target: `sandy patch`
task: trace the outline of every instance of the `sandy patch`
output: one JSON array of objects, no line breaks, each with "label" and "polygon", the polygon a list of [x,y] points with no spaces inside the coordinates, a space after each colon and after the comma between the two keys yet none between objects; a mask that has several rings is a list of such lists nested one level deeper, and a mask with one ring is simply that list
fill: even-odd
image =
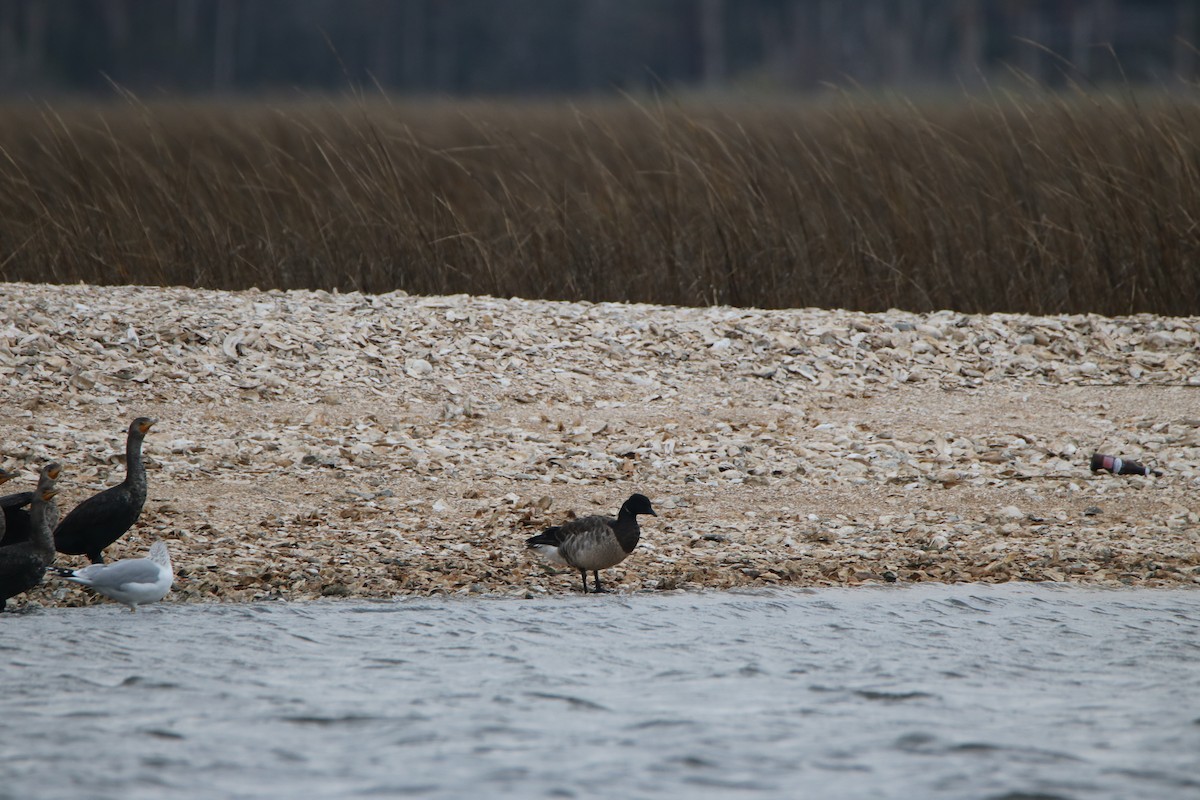
[{"label": "sandy patch", "polygon": [[[577,575],[548,569],[523,547],[523,539],[570,513],[613,513],[634,490],[649,494],[661,516],[644,520],[642,544],[605,582],[624,591],[706,587],[854,584],[864,582],[1041,580],[1152,586],[1200,583],[1200,318],[928,314],[707,309],[446,297],[0,284],[2,465],[27,471],[3,491],[24,489],[47,458],[63,461],[62,508],[122,478],[123,435],[130,419],[146,413],[160,420],[145,442],[151,495],[139,525],[107,552],[111,558],[143,554],[155,537],[169,539],[179,576],[173,600],[237,600],[443,593],[524,594],[577,591]],[[1162,478],[1092,474],[1087,461],[1096,450],[1141,460],[1165,471]],[[52,582],[25,598],[60,606],[89,602],[84,590]]]}]

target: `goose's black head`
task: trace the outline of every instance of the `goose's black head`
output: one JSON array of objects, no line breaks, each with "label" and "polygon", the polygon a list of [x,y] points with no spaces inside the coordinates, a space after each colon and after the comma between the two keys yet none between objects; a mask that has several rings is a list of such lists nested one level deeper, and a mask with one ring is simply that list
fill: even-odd
[{"label": "goose's black head", "polygon": [[645,514],[657,516],[656,512],[652,508],[650,500],[644,495],[640,494],[633,494],[624,504],[620,510],[635,516],[641,514]]}]

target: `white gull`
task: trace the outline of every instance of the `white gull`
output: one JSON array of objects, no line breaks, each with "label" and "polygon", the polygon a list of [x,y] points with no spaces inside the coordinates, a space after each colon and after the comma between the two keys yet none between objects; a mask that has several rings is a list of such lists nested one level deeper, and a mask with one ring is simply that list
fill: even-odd
[{"label": "white gull", "polygon": [[157,541],[150,547],[149,558],[124,559],[111,563],[96,563],[78,569],[52,568],[57,575],[85,586],[136,611],[137,605],[156,602],[164,598],[170,589],[174,578],[170,557],[166,544],[162,541]]}]

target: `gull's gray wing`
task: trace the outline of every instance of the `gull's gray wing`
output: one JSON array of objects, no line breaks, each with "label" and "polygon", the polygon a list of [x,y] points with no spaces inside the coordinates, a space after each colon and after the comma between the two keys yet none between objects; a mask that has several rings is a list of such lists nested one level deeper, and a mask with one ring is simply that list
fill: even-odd
[{"label": "gull's gray wing", "polygon": [[108,564],[94,564],[76,571],[74,577],[80,582],[94,587],[117,588],[130,584],[151,584],[159,579],[162,567],[148,559],[140,558],[138,559],[127,559]]}]

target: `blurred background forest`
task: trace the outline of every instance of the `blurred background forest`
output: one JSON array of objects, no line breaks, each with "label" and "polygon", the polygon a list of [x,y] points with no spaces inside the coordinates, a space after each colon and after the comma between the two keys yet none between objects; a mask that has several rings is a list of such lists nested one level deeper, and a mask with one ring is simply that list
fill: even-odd
[{"label": "blurred background forest", "polygon": [[905,87],[976,82],[1011,66],[1037,82],[1054,86],[1070,76],[1098,82],[1188,80],[1197,75],[1198,3],[1194,0],[590,0],[5,0],[0,3],[0,90],[11,95],[108,91],[110,80],[139,93],[277,93],[294,89],[325,90],[378,86],[397,93],[451,95],[574,95],[664,87],[804,90],[828,82]]},{"label": "blurred background forest", "polygon": [[1199,0],[175,0],[0,0],[0,279],[45,282],[176,284],[210,288],[308,288],[706,304],[929,310],[1199,314],[1200,296],[1200,95],[1197,91]]}]

